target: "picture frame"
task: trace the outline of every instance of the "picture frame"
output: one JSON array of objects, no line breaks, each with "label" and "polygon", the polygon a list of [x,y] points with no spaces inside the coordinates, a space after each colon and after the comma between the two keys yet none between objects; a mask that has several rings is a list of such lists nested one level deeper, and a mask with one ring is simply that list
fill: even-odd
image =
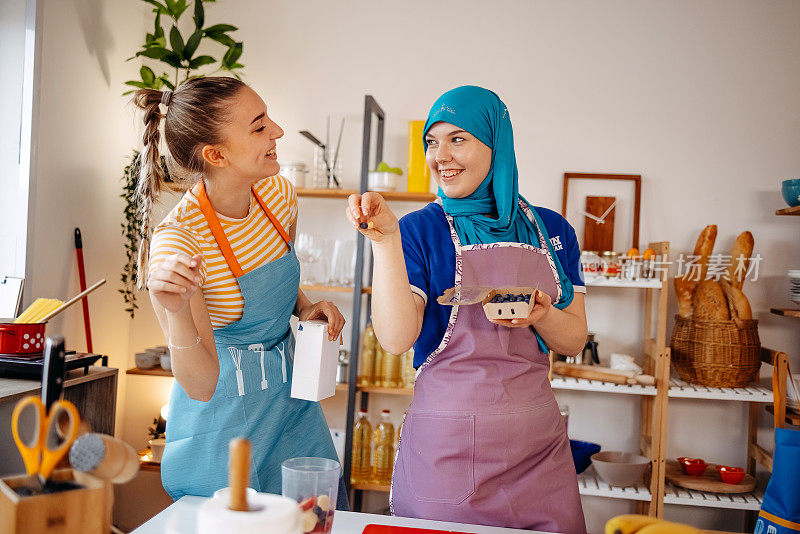
[{"label": "picture frame", "polygon": [[[562,215],[574,228],[582,250],[626,252],[630,248],[639,249],[641,208],[641,175],[565,172],[563,180]],[[584,244],[597,247],[587,249]]]}]

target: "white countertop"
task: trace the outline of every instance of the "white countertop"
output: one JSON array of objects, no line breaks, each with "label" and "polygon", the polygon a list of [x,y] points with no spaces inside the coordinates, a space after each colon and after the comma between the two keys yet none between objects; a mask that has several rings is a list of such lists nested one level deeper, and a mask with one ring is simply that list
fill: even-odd
[{"label": "white countertop", "polygon": [[[365,526],[369,524],[379,524],[453,531],[474,534],[510,534],[529,533],[534,531],[435,521],[406,518],[351,512],[335,511],[331,534],[360,534]],[[194,534],[196,530],[196,513],[199,506],[207,498],[191,496],[185,496],[133,531],[131,534]]]}]

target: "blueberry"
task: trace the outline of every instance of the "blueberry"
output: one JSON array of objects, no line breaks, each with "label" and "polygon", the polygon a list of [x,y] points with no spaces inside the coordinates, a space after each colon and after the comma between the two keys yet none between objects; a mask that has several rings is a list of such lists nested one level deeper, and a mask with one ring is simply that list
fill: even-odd
[{"label": "blueberry", "polygon": [[362,229],[367,229],[368,227],[368,223],[366,222],[363,222],[359,223],[359,228]]},{"label": "blueberry", "polygon": [[510,294],[506,294],[505,297],[507,301],[511,301],[513,299],[514,295]]},{"label": "blueberry", "polygon": [[523,302],[525,299],[526,298],[522,295],[518,295],[515,299],[516,302]]}]

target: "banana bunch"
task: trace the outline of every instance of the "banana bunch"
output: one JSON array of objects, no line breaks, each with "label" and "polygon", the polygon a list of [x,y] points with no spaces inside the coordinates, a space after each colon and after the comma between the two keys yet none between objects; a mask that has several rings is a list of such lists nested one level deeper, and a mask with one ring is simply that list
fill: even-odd
[{"label": "banana bunch", "polygon": [[694,527],[666,521],[653,517],[642,515],[628,514],[630,515],[621,515],[613,518],[606,523],[605,530],[605,534],[700,534],[702,531]]}]

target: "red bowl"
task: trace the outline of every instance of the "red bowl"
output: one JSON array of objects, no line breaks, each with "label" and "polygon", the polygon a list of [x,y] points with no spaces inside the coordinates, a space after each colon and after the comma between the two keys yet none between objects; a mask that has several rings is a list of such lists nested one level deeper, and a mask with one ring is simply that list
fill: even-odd
[{"label": "red bowl", "polygon": [[684,473],[693,476],[698,476],[703,474],[708,466],[703,459],[696,458],[680,457],[677,459]]},{"label": "red bowl", "polygon": [[719,465],[717,468],[724,483],[735,485],[740,483],[744,478],[746,473],[743,468],[738,467],[734,467]]}]

